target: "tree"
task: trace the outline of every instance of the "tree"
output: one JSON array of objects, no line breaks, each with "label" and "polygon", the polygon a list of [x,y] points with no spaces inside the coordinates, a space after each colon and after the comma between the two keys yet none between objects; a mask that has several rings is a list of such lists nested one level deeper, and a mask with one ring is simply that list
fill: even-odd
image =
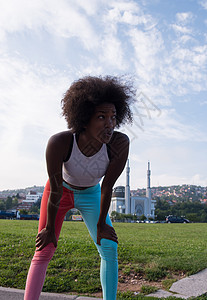
[{"label": "tree", "polygon": [[5,210],[6,209],[5,202],[0,200],[0,210]]},{"label": "tree", "polygon": [[23,209],[19,211],[20,213],[20,215],[27,215],[28,213],[28,211],[24,209]]},{"label": "tree", "polygon": [[12,199],[12,207],[17,206],[18,205],[18,201],[17,197],[16,197]]},{"label": "tree", "polygon": [[140,220],[143,221],[145,221],[147,219],[145,215],[144,214],[140,216]]},{"label": "tree", "polygon": [[123,215],[115,211],[112,211],[111,215],[112,219],[112,221],[119,220],[121,220],[122,216],[120,215]]},{"label": "tree", "polygon": [[131,214],[123,214],[125,219],[127,220],[128,223],[131,219],[132,221],[133,215]]},{"label": "tree", "polygon": [[39,208],[36,206],[32,206],[31,211],[30,209],[30,214],[38,214],[39,212]]},{"label": "tree", "polygon": [[207,222],[207,214],[204,210],[201,215],[200,221],[203,222]]},{"label": "tree", "polygon": [[12,198],[9,196],[8,195],[6,202],[6,209],[11,209],[12,207]]},{"label": "tree", "polygon": [[156,208],[156,212],[157,220],[162,221],[166,219],[166,217],[168,214],[165,210],[157,209]]},{"label": "tree", "polygon": [[111,217],[113,223],[114,222],[116,218],[116,211],[112,211],[111,213]]}]

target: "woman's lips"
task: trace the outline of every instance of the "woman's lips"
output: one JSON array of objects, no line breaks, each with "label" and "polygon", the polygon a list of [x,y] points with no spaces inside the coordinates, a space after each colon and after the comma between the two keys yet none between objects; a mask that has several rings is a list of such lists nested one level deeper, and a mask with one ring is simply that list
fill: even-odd
[{"label": "woman's lips", "polygon": [[104,132],[104,135],[111,137],[113,133],[113,130],[108,130]]},{"label": "woman's lips", "polygon": [[103,132],[103,138],[107,140],[108,142],[110,140],[113,134],[113,131],[107,131]]}]

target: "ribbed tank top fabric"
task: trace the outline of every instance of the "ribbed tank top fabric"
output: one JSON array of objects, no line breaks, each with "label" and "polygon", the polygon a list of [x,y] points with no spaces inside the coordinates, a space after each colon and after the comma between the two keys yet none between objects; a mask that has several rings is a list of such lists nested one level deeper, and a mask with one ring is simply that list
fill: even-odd
[{"label": "ribbed tank top fabric", "polygon": [[107,151],[107,147],[106,144],[103,144],[100,150],[92,156],[88,157],[83,154],[80,150],[77,144],[75,134],[73,136],[73,146],[69,160],[63,163],[62,175],[64,180],[70,184],[75,186],[86,187],[93,186],[99,183],[101,179],[105,174],[109,163],[109,159]]}]

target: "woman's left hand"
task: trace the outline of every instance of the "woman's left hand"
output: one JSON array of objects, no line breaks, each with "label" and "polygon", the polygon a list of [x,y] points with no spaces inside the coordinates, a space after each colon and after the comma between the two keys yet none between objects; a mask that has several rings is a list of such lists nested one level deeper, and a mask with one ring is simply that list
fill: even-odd
[{"label": "woman's left hand", "polygon": [[97,244],[100,245],[101,245],[101,239],[103,238],[111,240],[117,243],[118,245],[118,239],[115,231],[113,227],[107,224],[105,224],[101,225],[97,224]]},{"label": "woman's left hand", "polygon": [[37,251],[40,251],[50,243],[53,243],[55,248],[57,247],[57,241],[56,237],[55,232],[47,230],[46,228],[43,228],[38,234],[36,238],[36,245]]}]

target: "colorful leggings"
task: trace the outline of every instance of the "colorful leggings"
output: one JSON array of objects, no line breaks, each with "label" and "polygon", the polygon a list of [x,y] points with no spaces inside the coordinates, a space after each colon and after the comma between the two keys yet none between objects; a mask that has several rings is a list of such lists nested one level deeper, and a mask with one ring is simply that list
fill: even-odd
[{"label": "colorful leggings", "polygon": [[[67,211],[73,208],[77,208],[80,212],[92,238],[97,248],[101,258],[101,264],[100,275],[103,294],[103,300],[116,300],[118,277],[117,243],[107,239],[101,239],[101,246],[96,244],[97,234],[97,223],[99,218],[100,210],[101,189],[99,184],[95,186],[82,190],[77,190],[73,189],[63,182],[63,192],[56,217],[55,224],[55,232],[57,240],[58,240],[64,218]],[[49,262],[52,258],[56,249],[52,242],[40,251],[35,251],[35,253],[31,263],[27,278],[24,300],[38,300],[44,283],[47,267]],[[47,214],[47,204],[50,193],[50,185],[48,180],[44,191],[41,203],[39,226],[38,233],[46,226]],[[107,214],[106,223],[113,226],[109,217]]]}]

